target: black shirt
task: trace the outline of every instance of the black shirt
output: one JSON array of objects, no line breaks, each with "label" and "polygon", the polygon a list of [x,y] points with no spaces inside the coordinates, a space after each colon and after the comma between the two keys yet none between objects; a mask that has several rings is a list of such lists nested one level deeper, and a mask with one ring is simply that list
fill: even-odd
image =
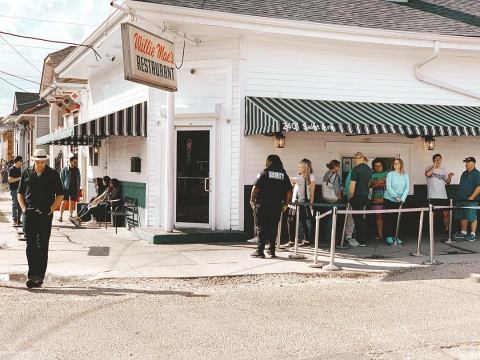
[{"label": "black shirt", "polygon": [[277,202],[279,203],[285,200],[286,194],[292,189],[292,185],[288,176],[284,169],[277,169],[270,167],[262,171],[255,184],[255,186],[259,188],[260,192],[258,193],[256,201],[259,203],[264,202]]},{"label": "black shirt", "polygon": [[[11,167],[10,167],[8,172],[8,176],[13,178],[17,178],[21,177],[22,174],[21,169],[16,167],[17,166],[13,166]],[[20,180],[17,181],[12,183],[9,183],[9,189],[12,190],[16,190],[18,189]]]},{"label": "black shirt", "polygon": [[23,172],[20,182],[18,192],[24,195],[27,207],[28,208],[34,208],[46,213],[50,212],[50,208],[54,201],[56,196],[61,195],[64,193],[59,174],[54,170],[47,166],[46,167],[42,174],[38,177],[33,167],[29,167],[27,170]]},{"label": "black shirt", "polygon": [[358,165],[353,168],[351,177],[351,181],[355,181],[355,189],[353,197],[358,198],[364,199],[368,198],[369,190],[369,185],[372,172],[370,167],[367,164],[363,163]]}]

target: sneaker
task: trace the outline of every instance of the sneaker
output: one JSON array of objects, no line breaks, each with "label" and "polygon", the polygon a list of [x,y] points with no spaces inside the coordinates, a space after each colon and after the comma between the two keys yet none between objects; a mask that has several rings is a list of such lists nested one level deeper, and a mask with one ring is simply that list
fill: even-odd
[{"label": "sneaker", "polygon": [[281,249],[286,249],[292,247],[294,247],[295,243],[294,242],[290,242],[291,241],[287,242],[287,243],[280,246]]},{"label": "sneaker", "polygon": [[252,257],[263,258],[265,258],[265,255],[263,251],[256,250],[255,252],[251,254]]},{"label": "sneaker", "polygon": [[70,222],[73,224],[77,227],[80,227],[81,226],[81,222],[77,219],[76,218],[72,218],[71,217]]},{"label": "sneaker", "polygon": [[85,225],[93,226],[97,226],[98,224],[97,220],[93,219],[85,223]]},{"label": "sneaker", "polygon": [[392,246],[394,242],[394,238],[390,236],[389,235],[386,239],[386,244],[391,246],[391,244]]},{"label": "sneaker", "polygon": [[257,244],[258,242],[257,237],[253,237],[255,238],[249,239],[247,241],[248,243]]},{"label": "sneaker", "polygon": [[454,239],[460,240],[464,240],[466,238],[467,234],[464,234],[460,232],[456,232],[453,237],[454,237]]},{"label": "sneaker", "polygon": [[471,233],[469,234],[465,237],[465,241],[467,241],[472,242],[477,240],[476,234]]},{"label": "sneaker", "polygon": [[60,218],[57,218],[58,223],[59,222],[63,222],[63,218],[62,217],[58,217]]},{"label": "sneaker", "polygon": [[269,249],[268,251],[267,249],[267,253],[271,258],[275,258],[276,257],[275,252],[275,250]]},{"label": "sneaker", "polygon": [[303,240],[302,242],[298,244],[299,246],[304,247],[309,247],[310,245],[309,241]]},{"label": "sneaker", "polygon": [[401,239],[397,238],[396,241],[396,242],[398,246],[402,246],[403,245],[403,241]]},{"label": "sneaker", "polygon": [[358,241],[357,241],[358,246],[361,247],[365,247],[368,245],[362,242]]},{"label": "sneaker", "polygon": [[31,289],[32,288],[40,288],[43,283],[43,281],[41,280],[28,279],[26,282],[26,284],[27,288]]},{"label": "sneaker", "polygon": [[347,241],[350,247],[357,247],[361,246],[359,242],[355,239],[353,238],[351,238]]}]

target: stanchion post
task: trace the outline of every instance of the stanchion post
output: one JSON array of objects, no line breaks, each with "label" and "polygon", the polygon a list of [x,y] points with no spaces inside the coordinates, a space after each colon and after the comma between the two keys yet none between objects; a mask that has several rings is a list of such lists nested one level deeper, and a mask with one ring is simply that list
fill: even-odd
[{"label": "stanchion post", "polygon": [[420,213],[419,228],[418,238],[417,245],[417,251],[414,253],[409,254],[412,256],[419,257],[424,255],[420,252],[421,242],[423,234],[423,225],[424,215],[424,211],[423,209]]},{"label": "stanchion post", "polygon": [[341,240],[340,245],[337,247],[340,249],[346,249],[350,247],[348,245],[347,248],[344,244],[346,228],[348,215],[348,211],[350,208],[350,203],[348,202],[346,206],[346,211],[345,215],[343,228]]},{"label": "stanchion post", "polygon": [[[393,245],[398,245],[399,234],[400,228],[401,219],[402,215],[401,211],[399,211],[397,215],[397,220],[395,236]],[[402,210],[403,206],[403,203],[400,203],[399,210]]]},{"label": "stanchion post", "polygon": [[429,204],[429,227],[430,247],[430,259],[423,264],[427,265],[435,265],[440,263],[438,261],[434,259],[434,229],[433,218],[434,220],[433,211],[433,205]]},{"label": "stanchion post", "polygon": [[452,233],[453,215],[453,199],[450,199],[449,219],[448,237],[447,241],[444,242],[447,244],[454,243],[457,241],[452,240]]},{"label": "stanchion post", "polygon": [[320,218],[320,214],[321,213],[317,212],[315,218],[316,218],[315,235],[315,241],[314,254],[314,258],[313,265],[310,267],[318,267],[318,258],[319,242],[319,238]]},{"label": "stanchion post", "polygon": [[290,254],[289,257],[289,258],[294,259],[303,259],[306,257],[302,254],[299,254],[298,251],[298,243],[299,239],[298,239],[299,219],[299,214],[300,214],[299,210],[300,208],[298,204],[296,204],[296,218],[295,233],[295,237],[294,254]]},{"label": "stanchion post", "polygon": [[336,234],[337,212],[337,207],[333,207],[332,218],[332,226],[331,237],[330,258],[330,263],[327,265],[323,266],[323,269],[329,271],[336,271],[341,270],[341,267],[335,265],[335,251]]},{"label": "stanchion post", "polygon": [[277,230],[276,247],[276,249],[278,249],[280,248],[281,238],[282,228],[283,214],[283,210],[281,213],[279,222]]}]

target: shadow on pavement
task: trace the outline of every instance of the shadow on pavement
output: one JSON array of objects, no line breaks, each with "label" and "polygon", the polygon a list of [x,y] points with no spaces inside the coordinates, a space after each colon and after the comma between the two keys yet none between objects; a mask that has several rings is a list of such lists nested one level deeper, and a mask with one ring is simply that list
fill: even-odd
[{"label": "shadow on pavement", "polygon": [[460,263],[456,264],[443,264],[419,268],[411,268],[398,270],[387,274],[382,280],[384,282],[407,281],[429,280],[448,279],[465,279],[480,274],[480,263]]}]

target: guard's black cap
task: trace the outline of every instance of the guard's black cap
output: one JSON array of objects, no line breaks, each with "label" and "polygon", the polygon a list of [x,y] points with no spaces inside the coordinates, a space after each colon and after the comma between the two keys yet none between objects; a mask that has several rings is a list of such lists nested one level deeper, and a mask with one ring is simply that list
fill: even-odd
[{"label": "guard's black cap", "polygon": [[468,163],[466,162],[471,162],[476,163],[476,159],[473,157],[468,157],[464,159],[463,162]]}]

